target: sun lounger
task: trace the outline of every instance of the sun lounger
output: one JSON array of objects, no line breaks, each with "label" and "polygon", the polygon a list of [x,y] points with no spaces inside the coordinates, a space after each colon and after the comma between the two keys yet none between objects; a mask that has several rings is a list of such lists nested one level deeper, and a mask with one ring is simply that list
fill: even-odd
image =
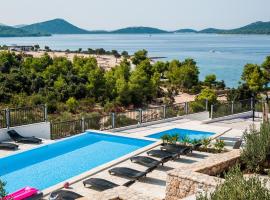
[{"label": "sun lounger", "polygon": [[18,145],[10,143],[4,143],[0,142],[0,149],[10,150],[14,150],[18,149]]},{"label": "sun lounger", "polygon": [[242,145],[243,140],[241,139],[237,141],[236,141],[233,147],[233,149],[240,149],[240,148]]},{"label": "sun lounger", "polygon": [[131,162],[139,164],[150,168],[153,167],[161,165],[159,164],[163,165],[166,162],[172,159],[169,155],[169,157],[165,157],[160,160],[158,160],[145,156],[136,156],[131,158],[130,157]]},{"label": "sun lounger", "polygon": [[39,144],[43,141],[41,139],[34,137],[24,137],[20,135],[17,131],[13,130],[11,130],[7,131],[7,132],[11,139],[15,141],[15,142],[22,143],[32,143]]},{"label": "sun lounger", "polygon": [[112,175],[128,178],[132,179],[133,180],[137,180],[141,178],[146,176],[147,174],[153,170],[153,168],[150,168],[145,171],[139,171],[134,169],[123,167],[117,167],[112,169],[111,170],[110,168],[109,173]]},{"label": "sun lounger", "polygon": [[[84,186],[90,185],[91,186],[94,188],[98,189],[98,190],[102,191],[114,188],[120,186],[120,185],[114,183],[106,180],[105,179],[95,178],[90,178],[90,179],[83,181]],[[135,183],[135,180],[130,180],[132,181],[129,181],[122,185],[128,187],[134,183]]]},{"label": "sun lounger", "polygon": [[83,196],[74,192],[66,190],[57,190],[59,191],[52,192],[50,195],[49,200],[73,200],[83,197]]},{"label": "sun lounger", "polygon": [[177,154],[182,155],[187,155],[187,154],[192,152],[193,148],[191,148],[193,147],[183,146],[167,145],[166,146],[162,146],[161,149],[162,150],[164,150],[168,152]]},{"label": "sun lounger", "polygon": [[163,158],[167,157],[171,157],[172,160],[176,160],[174,159],[179,158],[180,155],[177,153],[167,152],[169,151],[163,150],[158,150],[154,149],[156,150],[151,150],[147,152],[148,155],[159,158],[163,159]]}]

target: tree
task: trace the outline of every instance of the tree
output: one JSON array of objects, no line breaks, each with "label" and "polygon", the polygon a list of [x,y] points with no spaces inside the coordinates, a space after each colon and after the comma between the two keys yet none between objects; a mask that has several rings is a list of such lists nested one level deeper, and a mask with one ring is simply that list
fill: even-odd
[{"label": "tree", "polygon": [[252,64],[248,64],[244,66],[244,69],[242,75],[242,81],[243,79],[252,92],[256,93],[255,94],[263,90],[263,88],[267,82],[264,76],[264,73],[259,65]]},{"label": "tree", "polygon": [[34,44],[34,50],[37,51],[41,48],[40,47],[37,43],[35,46]]},{"label": "tree", "polygon": [[151,81],[148,76],[144,70],[140,68],[136,68],[131,74],[131,76],[129,82],[129,87],[131,95],[132,103],[135,105],[141,105],[145,103],[151,99],[152,97],[152,85]]},{"label": "tree", "polygon": [[270,56],[267,56],[265,60],[262,64],[261,66],[264,71],[264,76],[266,79],[268,84],[270,81]]},{"label": "tree", "polygon": [[211,88],[214,83],[215,85],[216,81],[216,75],[214,74],[210,74],[206,76],[204,82],[205,85]]},{"label": "tree", "polygon": [[51,51],[50,47],[49,46],[45,46],[44,48],[46,52],[47,50],[47,52]]},{"label": "tree", "polygon": [[127,51],[123,51],[121,54],[124,58],[128,58],[129,56],[128,52]]},{"label": "tree", "polygon": [[200,94],[196,97],[196,100],[204,102],[205,100],[209,100],[208,101],[209,104],[213,104],[217,102],[217,95],[214,90],[207,88],[206,88],[202,90]]},{"label": "tree", "polygon": [[199,79],[199,72],[198,67],[197,67],[195,62],[191,59],[187,59],[182,63],[176,60],[174,60],[171,62],[170,62],[168,71],[166,74],[166,76],[171,84],[177,87],[175,88],[177,89],[190,89],[194,86],[198,85]]},{"label": "tree", "polygon": [[135,51],[134,55],[131,60],[133,61],[131,62],[135,65],[138,65],[139,64],[143,61],[149,58],[147,58],[148,52],[145,50],[141,50],[136,52]]}]

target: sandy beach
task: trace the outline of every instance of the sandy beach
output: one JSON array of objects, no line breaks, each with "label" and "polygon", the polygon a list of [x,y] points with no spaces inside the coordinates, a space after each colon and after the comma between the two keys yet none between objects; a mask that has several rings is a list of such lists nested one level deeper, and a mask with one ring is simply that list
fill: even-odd
[{"label": "sandy beach", "polygon": [[[94,57],[97,59],[98,65],[102,68],[106,70],[108,70],[114,67],[120,63],[122,59],[123,58],[119,58],[117,59],[112,55],[99,55],[79,53],[75,53],[59,52],[53,51],[51,52],[47,52],[49,56],[54,57],[65,57],[72,61],[75,56],[86,57]],[[34,57],[40,57],[46,53],[45,51],[26,51],[28,52],[23,52],[23,53],[27,55],[31,55]],[[20,52],[19,52],[13,51],[16,53],[22,53]]]}]

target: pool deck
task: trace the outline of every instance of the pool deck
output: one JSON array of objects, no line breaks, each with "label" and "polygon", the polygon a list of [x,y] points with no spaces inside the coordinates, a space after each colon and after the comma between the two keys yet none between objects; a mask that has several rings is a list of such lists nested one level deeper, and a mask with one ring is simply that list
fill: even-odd
[{"label": "pool deck", "polygon": [[[162,199],[165,197],[166,183],[167,173],[168,171],[176,168],[180,168],[199,161],[214,155],[213,154],[200,152],[194,152],[193,154],[185,156],[181,156],[181,158],[174,161],[170,161],[159,167],[155,170],[147,175],[147,177],[141,179],[129,187],[131,189],[139,192],[144,194],[144,195],[153,197],[158,199]],[[100,194],[100,192],[90,188],[84,187],[82,181],[71,185],[70,190],[78,193],[90,199],[95,199],[95,196]],[[102,178],[120,185],[126,183],[129,179],[122,178],[115,176],[110,175],[108,172],[109,169],[107,169],[91,177],[98,178]],[[141,171],[145,171],[147,168],[143,166],[133,163],[129,160],[127,160],[117,165],[117,167],[127,167],[135,169]],[[145,156],[148,154],[143,153],[139,155]],[[156,149],[160,149],[160,147],[156,147]],[[158,158],[152,157],[156,159]]]},{"label": "pool deck", "polygon": [[0,150],[0,158],[12,155],[13,154],[15,154],[25,151],[35,148],[40,147],[40,145],[46,145],[56,142],[52,140],[44,140],[43,138],[42,143],[43,144],[31,144],[15,143],[15,142],[11,140],[4,141],[2,142],[6,142],[16,144],[19,146],[17,150],[13,151],[15,150]]},{"label": "pool deck", "polygon": [[[208,124],[203,124],[202,121],[196,121],[188,119],[181,119],[174,121],[161,123],[147,126],[128,129],[118,132],[109,133],[109,134],[122,135],[129,137],[142,138],[148,135],[175,128],[179,128],[192,130],[196,130],[216,133],[216,135],[234,140],[239,139],[242,135],[244,130],[249,128],[249,126],[253,124],[258,128],[261,122],[258,120],[253,123],[251,119],[242,119],[230,120]],[[200,152],[194,152],[193,154],[186,156],[181,156],[181,158],[175,161],[169,161],[163,166],[158,167],[157,169],[147,175],[147,177],[142,179],[129,187],[136,192],[137,191],[147,196],[150,196],[159,199],[163,199],[165,195],[167,172],[170,170],[183,167],[210,157],[215,154]],[[86,173],[77,177],[79,181],[71,185],[70,190],[78,193],[84,196],[88,199],[95,199],[96,195],[100,195],[100,192],[83,186],[82,181],[90,177],[96,177],[105,179],[121,185],[129,180],[114,176],[113,176],[108,173],[108,169],[112,167],[127,167],[143,171],[147,168],[133,163],[127,158],[129,158],[135,155],[146,155],[147,148],[139,151],[134,152],[117,161],[112,162],[104,165],[98,169],[94,169],[95,173]],[[23,144],[19,144],[19,150],[15,151],[8,151],[0,150],[0,158],[3,157],[37,147],[40,145]],[[44,145],[49,144],[55,141],[45,140],[43,142]],[[156,144],[150,147],[158,149],[161,148]],[[228,144],[225,148],[230,149],[233,144]],[[45,193],[50,193],[47,189]]]}]

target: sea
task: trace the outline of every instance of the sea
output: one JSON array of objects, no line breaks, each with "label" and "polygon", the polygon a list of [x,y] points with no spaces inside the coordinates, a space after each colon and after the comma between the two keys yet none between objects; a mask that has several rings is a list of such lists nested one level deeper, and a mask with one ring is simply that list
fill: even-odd
[{"label": "sea", "polygon": [[270,35],[232,35],[204,34],[184,33],[182,34],[155,34],[151,35],[147,34],[101,34],[67,35],[54,35],[50,37],[28,37],[0,38],[0,45],[30,45],[39,44],[42,49],[45,45],[55,50],[64,50],[68,49],[72,50],[92,48],[92,49],[101,48],[108,50],[128,51],[131,54],[142,49],[146,49],[151,57],[157,57],[161,60],[168,61],[175,59],[182,61],[187,58],[191,58],[195,60],[200,70],[200,78],[202,81],[207,74],[216,74],[218,80],[224,80],[228,87],[238,87],[242,72],[245,64],[250,63],[260,64],[264,61],[265,57],[270,55]]}]

